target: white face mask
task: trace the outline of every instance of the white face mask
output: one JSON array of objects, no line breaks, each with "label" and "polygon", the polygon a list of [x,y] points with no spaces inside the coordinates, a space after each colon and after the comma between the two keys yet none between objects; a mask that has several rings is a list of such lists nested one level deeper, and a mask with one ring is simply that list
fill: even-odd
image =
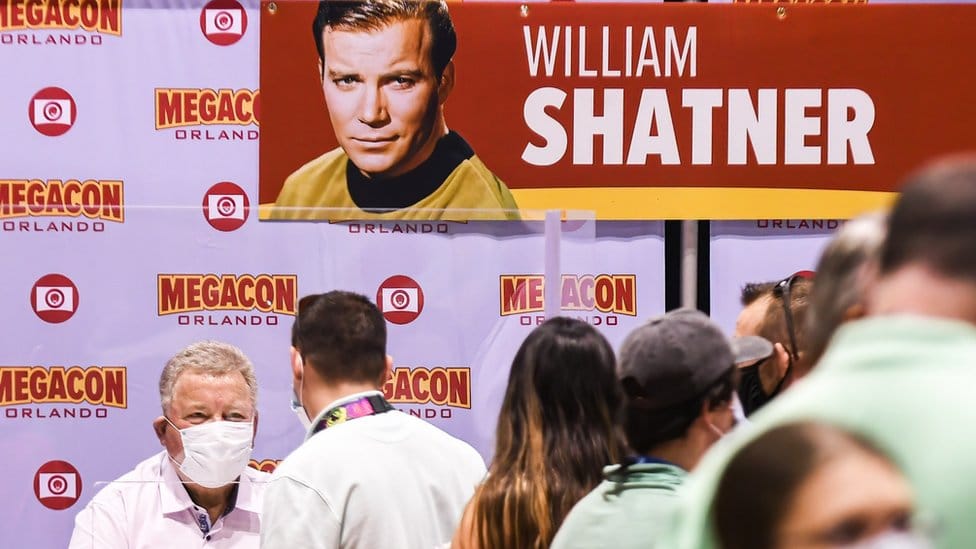
[{"label": "white face mask", "polygon": [[912,532],[891,530],[884,532],[865,541],[844,547],[844,549],[932,549],[932,544],[924,538]]},{"label": "white face mask", "polygon": [[302,371],[303,374],[301,378],[299,388],[297,392],[293,391],[291,402],[291,409],[298,419],[303,428],[304,431],[308,432],[312,426],[312,422],[301,401],[301,392],[303,388],[304,380],[304,360],[300,358]]},{"label": "white face mask", "polygon": [[306,432],[311,428],[312,423],[306,411],[303,407],[299,397],[293,393],[291,401],[291,409]]},{"label": "white face mask", "polygon": [[179,429],[166,418],[166,421],[180,432],[184,453],[183,462],[177,466],[192,482],[208,488],[216,488],[224,486],[236,480],[244,470],[251,456],[252,448],[253,422],[216,421]]}]

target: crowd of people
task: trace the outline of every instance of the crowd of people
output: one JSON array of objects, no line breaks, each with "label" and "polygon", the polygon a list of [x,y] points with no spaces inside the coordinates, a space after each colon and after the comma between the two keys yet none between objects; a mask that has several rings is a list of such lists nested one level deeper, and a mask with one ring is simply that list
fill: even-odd
[{"label": "crowd of people", "polygon": [[[292,329],[290,370],[295,414],[306,430],[305,440],[270,475],[247,467],[257,430],[257,385],[251,361],[233,345],[208,340],[185,347],[164,365],[158,386],[162,413],[152,424],[163,449],[99,492],[76,517],[71,549],[190,547],[287,549],[541,549],[606,548],[743,549],[839,548],[856,549],[976,548],[976,474],[967,429],[976,423],[976,406],[968,406],[976,371],[976,156],[944,160],[910,177],[890,212],[854,219],[840,229],[814,271],[786,272],[781,280],[752,282],[742,287],[742,310],[731,338],[700,310],[678,309],[649,320],[627,336],[617,354],[599,330],[581,320],[553,317],[529,333],[509,366],[508,383],[497,419],[495,445],[489,467],[471,446],[416,417],[396,411],[380,390],[391,375],[385,320],[375,304],[362,295],[339,290],[301,298]],[[454,83],[454,30],[441,2],[404,14],[358,2],[321,3],[313,28],[322,83],[341,145],[293,174],[278,199],[279,217],[312,204],[391,214],[412,204],[518,211],[508,190],[477,158],[470,146],[444,123],[442,107]],[[366,191],[368,181],[397,179],[405,195],[381,200]],[[333,195],[320,194],[325,179]],[[376,131],[358,136],[364,125]]]},{"label": "crowd of people", "polygon": [[966,548],[976,546],[976,479],[967,429],[976,422],[976,408],[966,405],[976,377],[976,253],[976,158],[943,160],[907,180],[890,214],[871,214],[845,224],[824,252],[815,272],[797,272],[779,281],[746,284],[735,335],[729,338],[701,311],[680,308],[650,320],[628,335],[617,354],[598,330],[581,320],[553,317],[529,333],[513,360],[496,428],[496,445],[489,469],[475,449],[424,421],[395,410],[380,391],[391,372],[384,316],[367,297],[340,290],[302,298],[292,329],[291,370],[296,415],[308,431],[305,439],[270,476],[246,467],[257,428],[257,385],[250,360],[232,345],[207,340],[182,349],[164,367],[158,384],[162,414],[152,425],[164,449],[100,491],[77,516],[71,547],[186,547],[343,548],[690,548],[743,549],[828,548]]}]

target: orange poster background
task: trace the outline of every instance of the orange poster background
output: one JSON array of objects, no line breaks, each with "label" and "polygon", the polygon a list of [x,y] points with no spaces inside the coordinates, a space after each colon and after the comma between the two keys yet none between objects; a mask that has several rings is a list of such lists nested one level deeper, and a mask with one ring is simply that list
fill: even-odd
[{"label": "orange poster background", "polygon": [[[518,4],[452,3],[450,10],[458,33],[457,84],[445,108],[448,125],[462,134],[488,166],[509,186],[522,206],[583,207],[605,195],[654,200],[664,195],[644,193],[649,189],[709,192],[689,195],[696,204],[672,205],[672,210],[647,210],[648,217],[728,217],[710,214],[732,195],[716,189],[748,190],[733,196],[754,204],[785,196],[787,202],[807,194],[767,194],[766,189],[804,189],[891,192],[905,174],[933,156],[972,148],[976,106],[972,96],[976,50],[968,46],[976,23],[976,6],[956,5],[753,5],[529,4],[526,16]],[[261,29],[261,80],[260,203],[273,202],[283,181],[294,169],[336,145],[322,96],[311,29],[316,1],[278,1],[274,12],[263,2]],[[662,51],[665,26],[674,26],[682,39],[689,26],[697,27],[697,77],[563,77],[559,58],[556,76],[529,76],[522,26],[555,25],[574,27],[574,53],[580,25],[587,27],[587,68],[600,68],[601,27],[610,26],[611,67],[622,66],[625,26],[634,26],[635,58],[644,26],[652,26]],[[572,164],[572,89],[594,88],[596,113],[602,113],[602,89],[624,89],[624,159],[642,88],[667,88],[682,164],[664,167],[653,154],[644,166],[602,165],[602,138],[594,142],[594,166]],[[875,122],[869,134],[875,165],[827,165],[825,135],[807,137],[806,145],[821,145],[823,165],[783,165],[783,90],[787,88],[859,88],[874,100]],[[777,88],[778,98],[777,165],[757,165],[750,149],[747,166],[726,165],[726,111],[722,107],[713,112],[713,165],[691,165],[691,109],[681,107],[682,88],[749,88]],[[565,127],[571,144],[562,159],[553,166],[531,166],[520,158],[526,143],[545,144],[523,121],[523,107],[528,94],[540,87],[558,87],[569,94],[560,112],[547,111]],[[819,211],[815,204],[778,204],[779,215],[836,216],[837,208]],[[618,216],[613,202],[593,206],[603,218],[634,218],[633,209],[621,201]],[[807,116],[827,116],[825,107],[807,109]],[[837,194],[826,203],[860,196]]]}]

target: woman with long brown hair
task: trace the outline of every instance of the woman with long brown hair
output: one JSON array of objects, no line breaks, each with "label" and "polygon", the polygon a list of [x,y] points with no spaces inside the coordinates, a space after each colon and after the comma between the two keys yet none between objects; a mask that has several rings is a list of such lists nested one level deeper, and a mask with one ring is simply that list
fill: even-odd
[{"label": "woman with long brown hair", "polygon": [[611,346],[597,330],[583,321],[558,317],[545,322],[530,333],[514,357],[497,425],[495,454],[486,479],[469,504],[452,545],[454,549],[544,549],[548,547],[563,519],[575,503],[601,481],[602,467],[619,461],[621,439],[617,431],[617,418],[622,398],[615,371],[615,358]]}]

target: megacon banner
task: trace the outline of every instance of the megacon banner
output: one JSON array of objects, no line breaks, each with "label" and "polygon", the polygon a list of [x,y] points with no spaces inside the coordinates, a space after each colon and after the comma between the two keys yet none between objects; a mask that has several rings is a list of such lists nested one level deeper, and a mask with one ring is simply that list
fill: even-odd
[{"label": "megacon banner", "polygon": [[[251,465],[268,472],[302,442],[303,433],[290,408],[289,334],[300,296],[342,288],[372,297],[386,318],[395,375],[382,389],[394,406],[469,442],[488,460],[511,360],[527,334],[554,312],[593,324],[617,348],[630,330],[664,311],[664,228],[659,219],[710,204],[725,203],[720,218],[768,207],[777,211],[759,218],[785,220],[813,200],[739,202],[698,190],[765,186],[776,180],[805,198],[806,187],[840,189],[858,180],[871,192],[887,193],[896,173],[926,155],[954,150],[960,138],[954,127],[972,118],[965,85],[967,48],[949,47],[973,21],[971,7],[886,7],[867,13],[858,6],[821,6],[832,19],[788,6],[782,19],[774,6],[712,6],[721,17],[693,6],[450,4],[459,34],[453,89],[443,104],[446,126],[463,138],[519,206],[507,221],[434,218],[393,220],[350,218],[335,223],[258,221],[286,178],[301,166],[336,147],[310,29],[314,3],[260,3],[256,0],[0,0],[0,151],[0,307],[0,450],[5,460],[0,489],[0,547],[67,547],[76,513],[101,489],[162,448],[151,426],[160,413],[159,375],[167,359],[192,342],[213,338],[239,346],[256,366],[260,420]],[[744,105],[746,92],[754,109],[732,139],[748,135],[745,166],[728,162],[729,105]],[[696,164],[692,122],[711,112],[712,165]],[[785,140],[799,131],[820,156],[820,164],[786,164]],[[723,255],[731,261],[751,264],[771,251],[735,227],[718,227],[750,241],[748,251]],[[786,102],[821,124],[785,134]],[[776,111],[775,164],[759,164],[771,154],[765,132],[772,109]],[[830,164],[830,135],[848,147],[846,165]],[[663,163],[669,142],[665,120],[672,121],[678,164]],[[830,124],[830,104],[849,104],[847,122]],[[862,90],[875,108],[870,129],[863,96],[829,90]],[[861,191],[845,191],[837,207],[852,207]],[[694,100],[684,107],[685,89],[714,90]],[[809,107],[813,96],[793,89],[820,89],[821,107]],[[771,236],[798,244],[799,235],[783,230]],[[721,106],[704,107],[720,88]],[[866,156],[863,133],[875,164],[860,163]],[[269,80],[277,69],[294,82]],[[609,56],[603,68],[604,25]],[[894,37],[912,35],[911,48]]]},{"label": "megacon banner", "polygon": [[[687,218],[845,217],[887,202],[902,176],[932,156],[971,147],[970,131],[976,105],[968,96],[974,80],[975,51],[957,45],[968,42],[976,13],[969,5],[866,5],[862,3],[706,5],[451,3],[449,12],[457,33],[457,53],[440,78],[423,54],[439,50],[436,36],[414,27],[385,38],[386,50],[370,49],[369,34],[343,27],[315,39],[316,2],[286,0],[263,4],[261,57],[262,119],[260,203],[277,205],[262,218],[295,218],[289,208],[297,206],[353,207],[370,201],[357,178],[411,135],[408,96],[413,102],[423,86],[438,88],[431,107],[440,106],[446,127],[461,136],[475,154],[472,159],[506,185],[519,208],[592,208],[601,219]],[[373,193],[390,192],[378,167],[371,181]],[[355,47],[371,53],[357,58]],[[507,203],[487,200],[488,208]]]},{"label": "megacon banner", "polygon": [[162,449],[151,424],[160,414],[159,377],[166,360],[193,342],[212,338],[239,346],[256,366],[259,422],[251,466],[269,472],[302,442],[304,433],[291,410],[290,333],[299,297],[339,288],[373,298],[385,317],[395,373],[382,391],[398,410],[421,418],[472,444],[488,460],[492,458],[495,428],[512,358],[527,334],[553,312],[588,321],[617,347],[631,329],[664,310],[664,238],[660,221],[596,222],[588,211],[556,216],[554,225],[540,222],[547,212],[522,210],[519,221],[351,220],[340,223],[259,223],[258,150],[266,101],[259,82],[260,6],[255,2],[193,0],[177,4],[132,0],[0,0],[0,121],[0,257],[4,258],[0,287],[0,452],[5,460],[0,486],[0,548],[68,547],[76,515],[101,489]]}]

